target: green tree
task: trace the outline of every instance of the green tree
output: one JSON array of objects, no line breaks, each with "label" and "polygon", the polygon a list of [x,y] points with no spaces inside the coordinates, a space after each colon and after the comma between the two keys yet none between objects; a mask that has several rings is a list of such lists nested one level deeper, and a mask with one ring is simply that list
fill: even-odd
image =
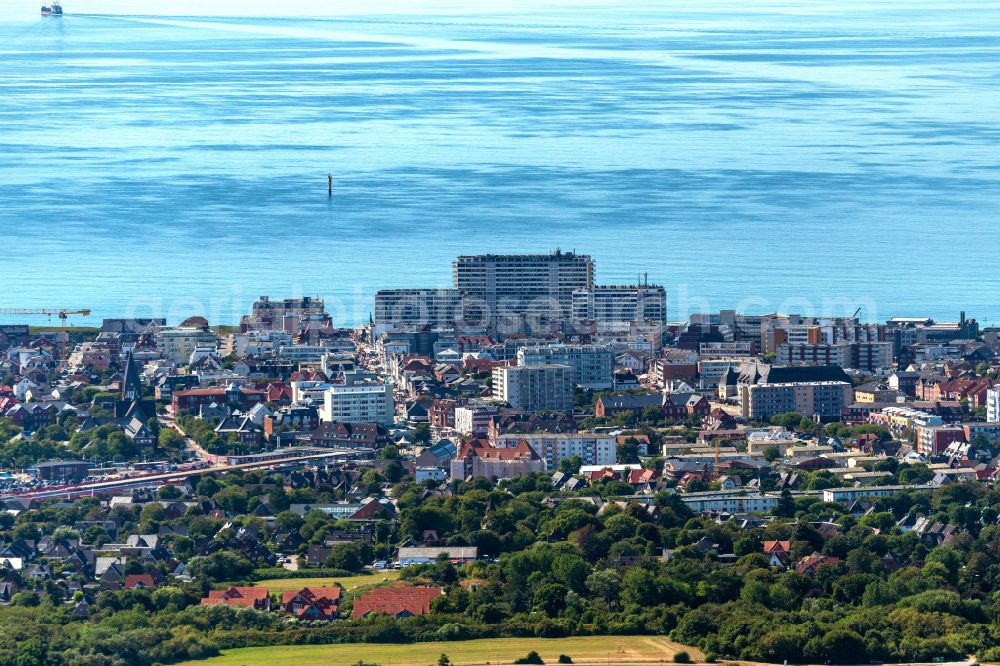
[{"label": "green tree", "polygon": [[795,502],[789,490],[787,488],[782,490],[776,507],[774,512],[775,516],[786,518],[790,518],[795,516]]},{"label": "green tree", "polygon": [[566,586],[558,583],[551,583],[542,586],[537,589],[534,595],[533,602],[533,606],[551,617],[556,617],[565,607],[568,590]]},{"label": "green tree", "polygon": [[620,464],[639,464],[640,462],[637,444],[626,442],[617,447],[617,462]]},{"label": "green tree", "polygon": [[412,437],[412,440],[414,444],[426,446],[430,443],[432,433],[429,424],[421,423],[415,427]]},{"label": "green tree", "polygon": [[559,470],[566,474],[574,475],[579,473],[583,461],[580,456],[576,455],[559,459]]}]

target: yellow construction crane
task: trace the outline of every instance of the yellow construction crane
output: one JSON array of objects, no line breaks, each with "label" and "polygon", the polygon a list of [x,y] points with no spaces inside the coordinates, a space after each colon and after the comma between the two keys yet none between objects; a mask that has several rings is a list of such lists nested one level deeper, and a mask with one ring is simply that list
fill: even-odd
[{"label": "yellow construction crane", "polygon": [[77,315],[84,316],[88,316],[92,313],[90,309],[82,309],[74,310],[66,308],[41,308],[37,309],[29,308],[0,308],[0,315],[10,315],[33,316],[39,315],[51,317],[54,316],[59,317],[61,329],[64,339],[63,344],[64,346],[63,353],[65,353],[65,346],[68,341],[66,334],[67,321],[68,317]]},{"label": "yellow construction crane", "polygon": [[57,316],[61,321],[62,328],[66,328],[66,322],[69,316],[74,315],[88,316],[92,313],[90,309],[85,309],[73,310],[60,308],[56,309],[40,308],[42,309],[24,308],[0,308],[0,315],[15,315],[30,316],[32,315]]}]

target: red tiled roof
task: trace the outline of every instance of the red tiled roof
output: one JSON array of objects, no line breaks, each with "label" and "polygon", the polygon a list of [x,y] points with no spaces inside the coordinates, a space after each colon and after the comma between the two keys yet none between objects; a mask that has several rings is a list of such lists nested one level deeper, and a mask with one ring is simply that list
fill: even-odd
[{"label": "red tiled roof", "polygon": [[630,434],[628,435],[617,435],[616,438],[618,446],[628,443],[630,440],[634,440],[639,443],[644,443],[648,445],[650,442],[649,436],[645,434]]},{"label": "red tiled roof", "polygon": [[287,591],[282,594],[282,606],[294,600],[298,595],[311,601],[318,599],[324,598],[334,602],[339,602],[342,596],[342,588],[338,587],[306,587],[296,591]]},{"label": "red tiled roof", "polygon": [[342,593],[341,587],[317,587],[311,588],[307,587],[297,591],[287,591],[282,594],[281,610],[299,617],[308,617],[317,615],[326,619],[333,618],[337,613]]},{"label": "red tiled roof", "polygon": [[152,589],[156,587],[156,583],[151,574],[138,574],[134,575],[126,575],[123,587],[126,589],[133,589],[139,587],[143,587],[148,589]]},{"label": "red tiled roof", "polygon": [[484,459],[493,459],[511,461],[522,459],[526,457],[532,460],[540,460],[540,458],[524,438],[521,438],[515,448],[501,448],[493,446],[488,440],[476,439],[463,443],[456,459],[464,459],[472,457],[478,457]]},{"label": "red tiled roof", "polygon": [[815,554],[802,558],[796,566],[796,572],[801,573],[814,572],[819,566],[837,566],[840,560],[837,557]]},{"label": "red tiled roof", "polygon": [[360,618],[372,613],[382,613],[398,616],[403,613],[413,616],[429,612],[431,601],[443,593],[442,589],[438,587],[396,587],[394,588],[377,588],[360,596],[354,601],[353,612],[353,618]]},{"label": "red tiled roof", "polygon": [[763,553],[776,553],[781,552],[786,553],[790,552],[790,541],[784,540],[786,541],[763,541]]},{"label": "red tiled roof", "polygon": [[233,587],[223,590],[211,590],[207,596],[201,600],[201,605],[212,605],[223,604],[248,608],[265,609],[269,608],[269,594],[267,588],[250,586],[252,587]]},{"label": "red tiled roof", "polygon": [[628,483],[632,484],[647,483],[653,479],[655,475],[654,470],[648,469],[633,469],[629,471]]}]

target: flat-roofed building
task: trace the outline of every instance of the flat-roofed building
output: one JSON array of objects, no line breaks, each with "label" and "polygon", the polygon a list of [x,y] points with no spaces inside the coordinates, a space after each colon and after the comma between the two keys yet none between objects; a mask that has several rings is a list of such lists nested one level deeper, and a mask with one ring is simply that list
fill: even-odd
[{"label": "flat-roofed building", "polygon": [[505,312],[515,314],[527,314],[553,319],[568,318],[572,310],[573,292],[580,289],[589,289],[593,286],[594,262],[590,256],[556,250],[549,254],[487,255],[460,256],[453,262],[453,286],[464,294],[484,303],[493,317],[499,317]]},{"label": "flat-roofed building", "polygon": [[84,461],[65,460],[61,461],[49,461],[36,464],[37,478],[42,481],[56,481],[71,482],[80,481],[87,477],[94,464]]},{"label": "flat-roofed building", "polygon": [[742,417],[756,421],[766,421],[779,414],[794,412],[810,418],[815,417],[822,421],[839,420],[845,407],[851,404],[854,390],[849,382],[802,382],[798,383],[758,384],[741,386],[739,396]]},{"label": "flat-roofed building", "polygon": [[987,391],[986,395],[987,421],[991,423],[1000,423],[1000,387],[995,387]]},{"label": "flat-roofed building", "polygon": [[493,397],[516,408],[531,411],[551,410],[556,411],[567,411],[573,408],[572,384],[573,372],[570,366],[556,364],[546,365],[501,367],[493,368]]},{"label": "flat-roofed building", "polygon": [[575,385],[593,389],[612,388],[612,376],[614,365],[614,353],[609,347],[593,344],[551,344],[527,346],[517,350],[517,366],[566,365],[572,369],[572,380]]},{"label": "flat-roofed building", "polygon": [[579,456],[584,465],[614,465],[617,457],[617,441],[616,436],[586,432],[576,433],[510,433],[496,437],[496,446],[503,448],[514,448],[523,440],[544,459],[549,469],[557,469],[561,459]]},{"label": "flat-roofed building", "polygon": [[448,328],[464,326],[466,317],[463,305],[464,299],[461,291],[457,289],[390,289],[376,292],[373,317],[374,327],[373,334],[378,336],[385,332],[399,329],[422,328],[436,326]]},{"label": "flat-roofed building", "polygon": [[[342,385],[327,385],[323,393],[324,403],[320,415],[323,421],[333,421],[345,423],[376,423],[390,426],[394,420],[394,408],[393,385],[389,382],[361,379],[356,381],[349,381]],[[349,372],[345,377],[352,377]]]},{"label": "flat-roofed building", "polygon": [[633,322],[665,324],[667,316],[666,290],[661,285],[602,285],[574,291],[572,295],[572,318],[577,321],[592,321],[598,324],[607,324]]}]

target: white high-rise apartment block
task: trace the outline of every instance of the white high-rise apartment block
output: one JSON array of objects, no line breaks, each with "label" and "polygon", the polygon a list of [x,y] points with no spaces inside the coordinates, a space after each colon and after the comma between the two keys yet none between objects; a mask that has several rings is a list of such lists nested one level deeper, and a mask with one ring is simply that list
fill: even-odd
[{"label": "white high-rise apartment block", "polygon": [[602,324],[637,322],[665,324],[667,316],[666,292],[664,287],[656,285],[614,286],[608,285],[576,290],[572,295],[572,318],[578,321],[592,321]]},{"label": "white high-rise apartment block", "polygon": [[991,423],[1000,423],[1000,386],[987,390],[987,421]]},{"label": "white high-rise apartment block", "polygon": [[394,419],[393,385],[388,382],[364,380],[349,381],[344,385],[327,385],[323,394],[323,406],[320,412],[320,418],[324,421],[331,421],[349,423],[377,423],[390,426]]},{"label": "white high-rise apartment block", "polygon": [[535,365],[531,366],[498,367],[493,369],[493,397],[508,403],[515,408],[531,411],[551,410],[556,411],[569,411],[573,405],[573,369],[565,365]]},{"label": "white high-rise apartment block", "polygon": [[567,318],[571,312],[573,292],[580,289],[589,289],[593,286],[594,264],[591,256],[558,251],[549,254],[525,255],[486,255],[460,256],[453,263],[454,287],[471,300],[485,304],[494,319],[506,313],[536,315],[552,319]]},{"label": "white high-rise apartment block", "polygon": [[394,289],[378,291],[376,295],[373,320],[375,336],[397,328],[436,326],[448,327],[464,323],[463,296],[458,289]]}]

